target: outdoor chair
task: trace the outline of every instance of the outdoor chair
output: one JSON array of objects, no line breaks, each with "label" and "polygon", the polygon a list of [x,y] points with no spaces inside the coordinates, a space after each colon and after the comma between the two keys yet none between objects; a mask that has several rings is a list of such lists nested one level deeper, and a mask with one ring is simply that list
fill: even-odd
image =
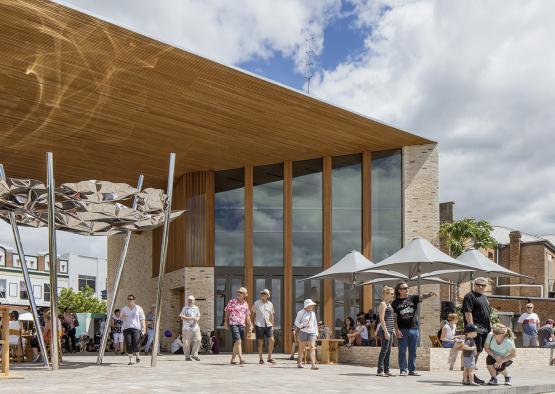
[{"label": "outdoor chair", "polygon": [[[24,348],[23,343],[22,332],[21,328],[17,329],[11,328],[9,330],[10,339],[10,343],[9,345],[10,349],[10,353],[13,361],[18,362],[24,362]],[[13,344],[11,340],[13,336],[17,336],[17,343]]]},{"label": "outdoor chair", "polygon": [[443,347],[442,346],[442,343],[438,336],[434,336],[430,335],[429,338],[432,344],[432,347],[439,348]]}]

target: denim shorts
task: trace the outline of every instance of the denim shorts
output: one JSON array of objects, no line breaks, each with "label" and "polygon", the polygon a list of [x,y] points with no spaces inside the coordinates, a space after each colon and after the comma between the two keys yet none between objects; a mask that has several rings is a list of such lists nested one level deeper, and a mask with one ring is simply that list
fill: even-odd
[{"label": "denim shorts", "polygon": [[476,364],[475,363],[475,357],[473,356],[464,356],[463,359],[463,363],[465,368],[475,368]]},{"label": "denim shorts", "polygon": [[265,338],[269,338],[273,337],[273,327],[271,326],[267,327],[263,327],[255,326],[256,338],[258,340],[262,340]]},{"label": "denim shorts", "polygon": [[232,344],[238,341],[244,340],[245,328],[244,326],[232,325],[230,326],[232,339]]},{"label": "denim shorts", "polygon": [[314,333],[308,333],[301,331],[300,330],[299,337],[299,342],[315,342],[316,340],[316,334]]}]

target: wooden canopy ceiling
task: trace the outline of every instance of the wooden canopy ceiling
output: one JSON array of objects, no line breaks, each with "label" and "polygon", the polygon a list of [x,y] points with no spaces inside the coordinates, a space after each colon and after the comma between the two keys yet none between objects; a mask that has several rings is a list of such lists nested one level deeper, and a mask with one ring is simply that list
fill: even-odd
[{"label": "wooden canopy ceiling", "polygon": [[176,176],[192,171],[230,168],[353,153],[365,150],[385,150],[409,145],[426,144],[430,141],[325,103],[303,94],[163,43],[61,5],[43,0],[0,0],[0,122],[1,162],[5,165],[8,176],[45,179],[45,152],[54,151],[56,182],[101,179],[134,183],[139,173],[144,173],[146,185],[165,185],[169,151],[177,154]]}]

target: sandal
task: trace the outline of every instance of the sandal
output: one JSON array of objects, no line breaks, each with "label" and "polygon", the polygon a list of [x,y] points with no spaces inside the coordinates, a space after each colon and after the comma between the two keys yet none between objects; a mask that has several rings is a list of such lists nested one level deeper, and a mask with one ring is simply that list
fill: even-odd
[{"label": "sandal", "polygon": [[241,365],[247,364],[246,363],[246,361],[244,360],[242,360],[238,363]]},{"label": "sandal", "polygon": [[231,360],[230,363],[232,365],[237,365],[238,364],[235,360]]},{"label": "sandal", "polygon": [[272,364],[276,364],[276,361],[273,359],[269,359],[266,361]]},{"label": "sandal", "polygon": [[265,363],[263,359],[260,359],[259,362],[259,364],[264,365],[262,364],[266,364]]}]

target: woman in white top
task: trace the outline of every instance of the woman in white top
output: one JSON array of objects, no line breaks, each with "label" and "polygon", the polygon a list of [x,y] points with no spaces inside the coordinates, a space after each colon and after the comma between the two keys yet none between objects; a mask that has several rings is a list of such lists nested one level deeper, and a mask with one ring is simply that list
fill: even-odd
[{"label": "woman in white top", "polygon": [[304,300],[304,308],[298,312],[295,321],[295,326],[300,330],[298,338],[299,342],[298,361],[297,359],[298,368],[304,368],[302,363],[304,354],[304,350],[308,347],[310,352],[310,357],[312,365],[311,369],[317,370],[315,352],[315,344],[318,332],[318,324],[316,316],[313,310],[316,303],[309,299]]},{"label": "woman in white top", "polygon": [[[10,318],[9,323],[9,328],[10,332],[9,339],[9,345],[14,346],[19,345],[19,340],[22,334],[23,328],[22,324],[19,320],[19,311],[12,311],[9,315]],[[13,335],[10,333],[15,331],[19,332],[19,335]],[[22,345],[24,348],[25,343],[23,338],[22,341]]]},{"label": "woman in white top", "polygon": [[135,304],[135,296],[131,294],[127,296],[128,304],[122,308],[120,314],[120,318],[123,322],[122,327],[126,349],[129,360],[128,365],[133,365],[132,356],[135,355],[136,359],[136,363],[140,363],[139,353],[139,349],[141,334],[144,335],[146,331],[145,319],[145,315],[142,307]]},{"label": "woman in white top", "polygon": [[456,336],[456,328],[458,320],[458,315],[455,313],[449,313],[447,321],[442,328],[440,339],[443,348],[453,348],[455,343],[456,339],[461,338]]},{"label": "woman in white top", "polygon": [[[368,330],[365,324],[365,320],[362,318],[357,318],[356,326],[352,333],[347,334],[349,338],[349,344],[351,345],[356,344],[354,345],[368,346],[369,344]],[[361,338],[360,342],[355,342],[358,335]]]}]

